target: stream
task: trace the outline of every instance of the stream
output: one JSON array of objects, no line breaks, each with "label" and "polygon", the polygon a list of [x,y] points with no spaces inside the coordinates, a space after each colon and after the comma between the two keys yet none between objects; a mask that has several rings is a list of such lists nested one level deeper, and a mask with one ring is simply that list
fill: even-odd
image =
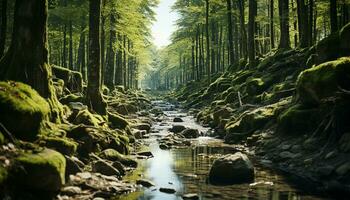
[{"label": "stream", "polygon": [[[262,166],[253,161],[255,166],[255,182],[248,184],[240,184],[225,186],[217,186],[209,184],[207,180],[209,170],[215,158],[221,155],[238,152],[236,146],[224,144],[221,140],[203,136],[192,140],[191,146],[183,147],[176,147],[169,150],[164,150],[160,149],[158,139],[165,136],[169,133],[168,129],[174,124],[179,124],[196,129],[203,133],[208,133],[209,129],[196,123],[194,118],[173,105],[163,101],[153,101],[153,106],[162,110],[166,116],[163,121],[154,123],[149,139],[144,139],[144,142],[155,157],[149,159],[140,161],[138,169],[124,179],[134,181],[141,178],[152,181],[156,187],[146,188],[141,188],[135,192],[118,197],[115,199],[124,200],[131,200],[135,199],[144,200],[180,200],[184,194],[196,194],[200,200],[218,199],[222,200],[235,199],[243,199],[296,200],[306,200],[327,199],[309,193],[302,183],[292,183],[288,181],[289,177],[271,169]],[[171,188],[176,190],[176,194],[171,194],[160,192],[160,187],[165,188]],[[174,117],[180,117],[185,122],[173,122]]]}]

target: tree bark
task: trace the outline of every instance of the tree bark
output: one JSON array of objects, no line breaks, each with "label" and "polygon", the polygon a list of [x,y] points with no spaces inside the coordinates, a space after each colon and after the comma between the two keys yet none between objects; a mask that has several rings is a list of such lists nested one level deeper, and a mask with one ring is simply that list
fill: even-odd
[{"label": "tree bark", "polygon": [[299,39],[300,41],[299,46],[302,48],[308,47],[309,43],[309,34],[306,32],[309,30],[308,27],[308,14],[307,7],[305,4],[305,0],[297,0],[297,11],[298,17]]},{"label": "tree bark", "polygon": [[331,28],[331,33],[334,33],[338,31],[338,27],[337,12],[337,0],[330,0],[330,12],[329,10],[330,14]]},{"label": "tree bark", "polygon": [[205,18],[206,24],[205,28],[206,34],[206,54],[207,52],[206,60],[207,72],[208,78],[208,82],[210,85],[211,81],[211,71],[210,54],[210,45],[209,28],[209,0],[205,0],[206,4],[206,14]]},{"label": "tree bark", "polygon": [[256,25],[255,21],[256,15],[257,4],[256,0],[249,0],[249,13],[248,32],[248,47],[249,67],[252,68],[256,66],[256,60],[255,55],[256,57],[255,42],[255,33]]},{"label": "tree bark", "polygon": [[72,22],[70,19],[69,24],[69,69],[74,70],[75,70],[73,62],[73,57],[74,59],[73,52],[73,31]]},{"label": "tree bark", "polygon": [[245,25],[245,14],[244,9],[245,5],[244,4],[244,0],[238,0],[238,5],[240,16],[240,21],[241,39],[242,53],[241,53],[244,60],[247,60],[248,55],[247,42],[247,33]]},{"label": "tree bark", "polygon": [[105,81],[108,88],[113,89],[114,85],[115,69],[115,58],[116,52],[114,46],[114,45],[116,41],[116,28],[115,30],[116,19],[115,14],[112,13],[110,17],[110,27],[111,25],[110,32],[110,40],[109,44],[108,57],[106,71],[106,76]]},{"label": "tree bark", "polygon": [[1,14],[0,29],[1,27],[0,34],[0,60],[3,57],[5,50],[6,35],[7,25],[7,0],[1,0]]},{"label": "tree bark", "polygon": [[289,0],[279,0],[279,9],[280,27],[281,32],[280,36],[280,40],[279,49],[290,49],[290,43],[289,24]]},{"label": "tree bark", "polygon": [[51,120],[60,120],[63,115],[58,102],[53,85],[51,67],[48,63],[48,52],[47,29],[47,14],[48,4],[47,0],[16,0],[15,4],[12,40],[9,49],[3,58],[0,63],[0,80],[11,80],[23,82],[33,87],[43,97],[47,99],[51,108]]},{"label": "tree bark", "polygon": [[232,5],[231,0],[227,0],[227,13],[228,31],[229,53],[230,61],[229,59],[229,64],[230,66],[233,65],[234,59],[234,53],[233,40],[232,17]]},{"label": "tree bark", "polygon": [[270,0],[270,11],[269,9],[270,13],[270,39],[271,49],[274,49],[275,47],[275,38],[274,23],[274,0]]},{"label": "tree bark", "polygon": [[101,9],[101,0],[89,0],[89,60],[88,77],[87,96],[86,100],[89,107],[97,113],[102,115],[106,114],[106,103],[105,103],[101,93],[101,56],[100,31]]}]

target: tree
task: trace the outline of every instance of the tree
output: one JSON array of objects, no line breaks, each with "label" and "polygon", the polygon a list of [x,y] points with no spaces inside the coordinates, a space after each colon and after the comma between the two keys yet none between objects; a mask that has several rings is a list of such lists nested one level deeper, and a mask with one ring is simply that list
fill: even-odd
[{"label": "tree", "polygon": [[0,58],[4,55],[5,47],[6,38],[7,20],[7,0],[1,0],[0,5],[1,6],[0,9],[1,13],[0,26],[1,30],[0,31]]},{"label": "tree", "polygon": [[[0,80],[11,80],[23,82],[33,87],[42,96],[48,100],[51,108],[51,119],[59,119],[61,115],[60,107],[53,87],[51,66],[48,63],[48,59],[47,24],[47,20],[48,4],[47,0],[16,0],[15,4],[14,19],[14,27],[12,35],[12,40],[9,49],[3,58],[0,63]],[[28,12],[23,12],[24,9]]]},{"label": "tree", "polygon": [[206,61],[207,69],[208,79],[209,85],[211,82],[211,72],[210,55],[210,46],[209,29],[209,0],[207,0],[205,1],[206,11],[206,16],[205,14],[206,24],[205,28],[206,36],[206,46],[207,56]]},{"label": "tree", "polygon": [[86,100],[89,107],[97,113],[102,115],[106,114],[106,104],[101,93],[101,56],[100,31],[101,9],[101,0],[89,0],[89,49],[88,78],[88,82],[86,96]]},{"label": "tree", "polygon": [[249,63],[249,67],[254,67],[256,66],[256,62],[255,53],[256,55],[255,48],[255,20],[257,11],[257,1],[255,0],[249,0],[249,13],[248,32],[248,51]]},{"label": "tree", "polygon": [[297,0],[297,12],[298,16],[299,32],[300,44],[298,45],[302,48],[308,47],[309,45],[309,36],[308,32],[309,28],[308,10],[304,0]]},{"label": "tree", "polygon": [[232,24],[232,5],[231,0],[227,0],[227,11],[228,33],[229,51],[230,61],[230,65],[233,65],[234,59],[234,52],[233,41]]},{"label": "tree", "polygon": [[330,0],[330,12],[329,10],[330,16],[331,32],[334,33],[338,31],[338,27],[337,12],[337,0]]},{"label": "tree", "polygon": [[279,11],[280,25],[280,29],[281,33],[280,36],[280,40],[279,49],[289,49],[290,47],[290,42],[289,23],[289,0],[279,0]]}]

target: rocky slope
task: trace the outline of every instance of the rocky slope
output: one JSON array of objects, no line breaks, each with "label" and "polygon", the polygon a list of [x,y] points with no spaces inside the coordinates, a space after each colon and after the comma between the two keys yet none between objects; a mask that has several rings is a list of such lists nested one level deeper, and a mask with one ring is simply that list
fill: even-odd
[{"label": "rocky slope", "polygon": [[280,51],[261,60],[259,65],[253,69],[246,69],[221,75],[212,83],[208,86],[205,79],[201,82],[191,82],[169,95],[169,99],[175,99],[180,101],[195,113],[198,121],[215,129],[214,136],[222,138],[228,143],[243,144],[249,146],[254,155],[264,163],[298,175],[317,184],[320,188],[335,191],[350,192],[350,164],[349,160],[350,146],[349,127],[347,120],[350,113],[349,95],[350,87],[350,23],[338,33],[330,36],[309,49]]}]

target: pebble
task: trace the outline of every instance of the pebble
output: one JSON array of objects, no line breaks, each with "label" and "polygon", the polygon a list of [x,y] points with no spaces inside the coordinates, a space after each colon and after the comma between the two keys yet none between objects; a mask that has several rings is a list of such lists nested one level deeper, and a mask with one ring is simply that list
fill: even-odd
[{"label": "pebble", "polygon": [[159,191],[165,193],[173,194],[176,193],[176,190],[172,188],[160,188]]}]

